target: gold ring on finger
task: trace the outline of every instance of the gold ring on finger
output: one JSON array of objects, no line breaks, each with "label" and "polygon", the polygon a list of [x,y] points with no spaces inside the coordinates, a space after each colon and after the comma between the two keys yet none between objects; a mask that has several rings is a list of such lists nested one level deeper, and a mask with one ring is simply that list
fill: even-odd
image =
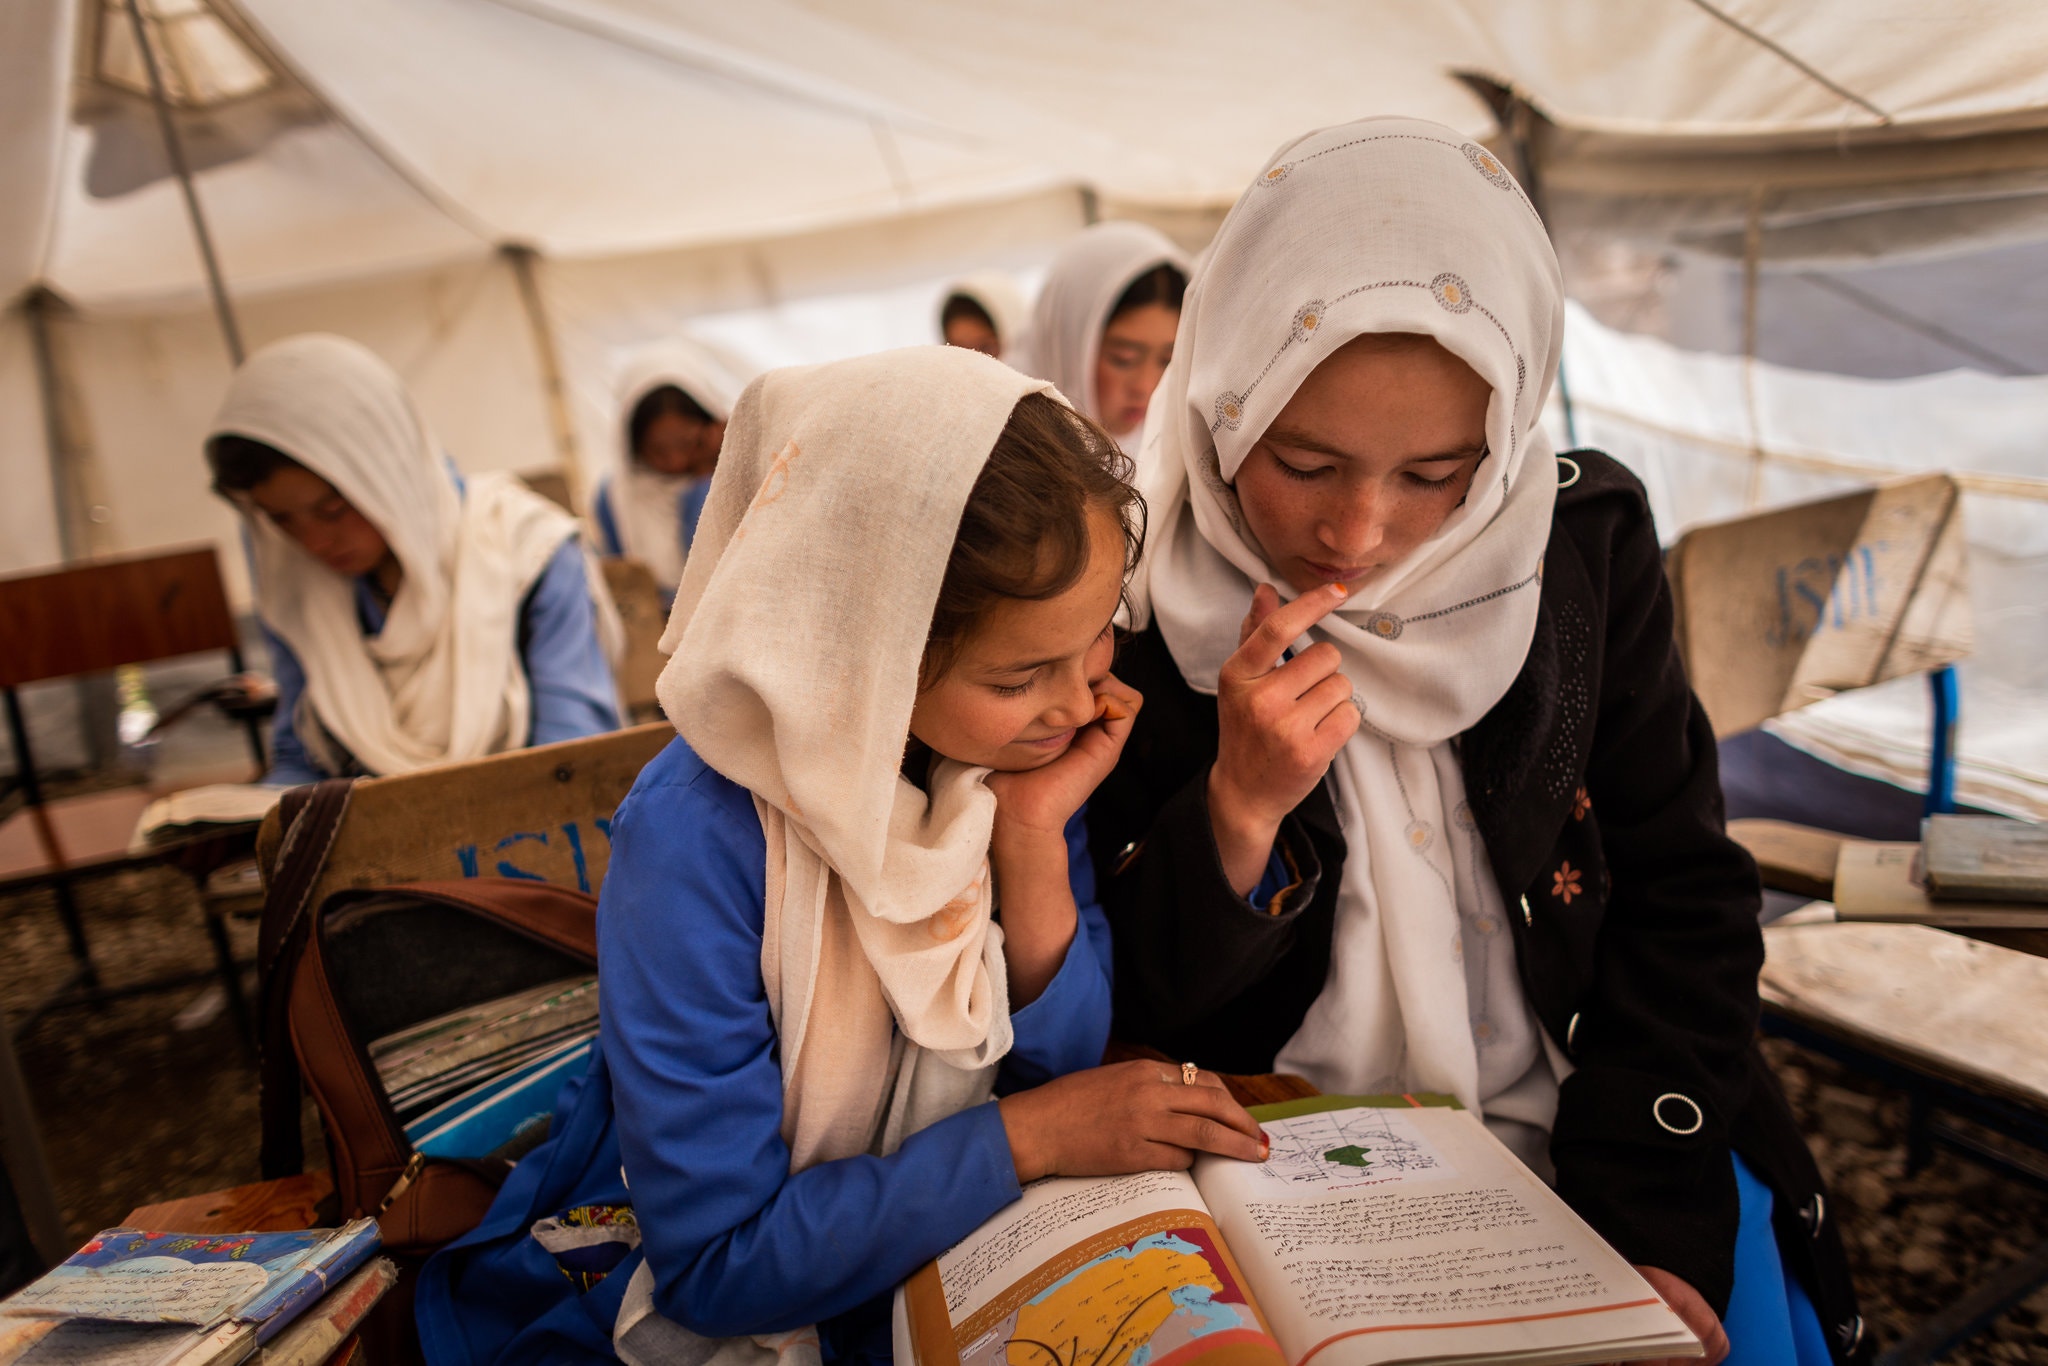
[{"label": "gold ring on finger", "polygon": [[1197,1084],[1199,1070],[1196,1064],[1192,1062],[1182,1062],[1181,1067],[1181,1080],[1184,1085],[1193,1085]]}]

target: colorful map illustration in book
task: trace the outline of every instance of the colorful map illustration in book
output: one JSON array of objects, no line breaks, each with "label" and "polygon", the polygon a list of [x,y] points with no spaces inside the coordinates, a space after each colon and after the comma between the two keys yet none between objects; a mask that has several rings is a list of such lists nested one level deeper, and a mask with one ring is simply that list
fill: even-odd
[{"label": "colorful map illustration in book", "polygon": [[1257,1317],[1217,1248],[1213,1232],[1197,1228],[1181,1228],[1146,1235],[1090,1257],[1023,1303],[960,1351],[962,1366],[1170,1366],[1233,1337],[1252,1336],[1265,1341]]},{"label": "colorful map illustration in book", "polygon": [[1262,1122],[1272,1144],[1268,1159],[1261,1165],[1267,1174],[1286,1185],[1288,1195],[1310,1196],[1348,1189],[1454,1178],[1457,1173],[1401,1110],[1352,1109],[1308,1114]]}]

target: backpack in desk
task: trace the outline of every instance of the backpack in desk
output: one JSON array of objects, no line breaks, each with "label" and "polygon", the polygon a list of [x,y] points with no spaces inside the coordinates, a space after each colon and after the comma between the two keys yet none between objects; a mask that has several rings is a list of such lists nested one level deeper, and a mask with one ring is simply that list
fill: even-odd
[{"label": "backpack in desk", "polygon": [[309,904],[347,805],[350,780],[333,780],[286,794],[280,814],[285,831],[270,879],[259,941],[262,1011],[261,1104],[263,1177],[270,1180],[302,1170],[301,1087],[312,1094],[321,1115],[341,1217],[378,1217],[386,1249],[405,1260],[421,1259],[481,1221],[511,1163],[425,1158],[415,1151],[368,1055],[370,1040],[450,1011],[596,969],[594,896],[538,881],[492,878],[421,882],[335,891],[315,907]]}]

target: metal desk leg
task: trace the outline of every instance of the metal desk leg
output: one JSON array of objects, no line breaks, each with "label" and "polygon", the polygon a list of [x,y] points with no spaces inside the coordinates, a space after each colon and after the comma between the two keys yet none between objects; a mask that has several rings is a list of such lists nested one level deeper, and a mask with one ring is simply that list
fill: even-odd
[{"label": "metal desk leg", "polygon": [[14,1047],[14,1034],[0,1021],[0,1143],[21,1210],[37,1249],[49,1265],[56,1265],[74,1250],[67,1239],[33,1107]]}]

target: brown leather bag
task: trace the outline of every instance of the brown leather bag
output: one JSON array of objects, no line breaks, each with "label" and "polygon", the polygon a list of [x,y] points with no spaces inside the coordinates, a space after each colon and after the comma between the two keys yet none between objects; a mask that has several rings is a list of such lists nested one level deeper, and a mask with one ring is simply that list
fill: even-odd
[{"label": "brown leather bag", "polygon": [[[286,794],[280,815],[285,831],[267,891],[258,953],[263,1009],[261,1104],[263,1176],[268,1180],[302,1171],[301,1088],[310,1091],[321,1115],[341,1217],[377,1217],[385,1246],[407,1271],[481,1221],[511,1163],[424,1158],[413,1149],[368,1056],[366,1043],[399,1027],[596,967],[595,898],[572,889],[530,880],[487,878],[423,882],[337,891],[315,909],[307,905],[347,806],[349,780],[333,780]],[[392,1315],[408,1329],[410,1314],[394,1306]],[[409,1304],[410,1293],[388,1297]]]}]

